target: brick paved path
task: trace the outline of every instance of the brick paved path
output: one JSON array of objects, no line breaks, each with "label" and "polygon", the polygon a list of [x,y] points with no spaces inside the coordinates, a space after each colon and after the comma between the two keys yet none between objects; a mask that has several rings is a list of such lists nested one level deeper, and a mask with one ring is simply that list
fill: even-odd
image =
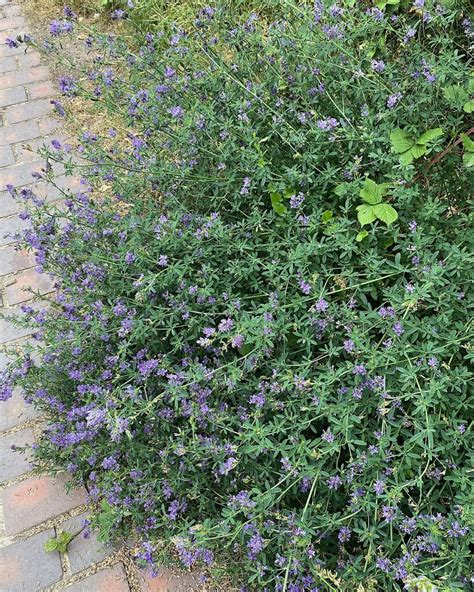
[{"label": "brick paved path", "polygon": [[[45,553],[44,542],[64,530],[74,533],[80,531],[87,514],[86,490],[76,490],[67,494],[63,487],[66,477],[33,476],[26,456],[13,451],[11,447],[34,443],[41,428],[41,418],[16,395],[6,403],[0,403],[0,592],[34,592],[42,590],[50,592],[66,589],[70,592],[186,592],[199,589],[191,575],[178,575],[165,570],[153,579],[135,569],[126,550],[107,549],[93,537],[86,541],[80,535],[73,540],[65,554]],[[24,147],[26,143],[34,149],[56,137],[51,135],[58,127],[58,122],[52,117],[50,100],[55,92],[47,67],[43,65],[38,52],[20,48],[11,50],[3,43],[6,37],[15,37],[27,30],[19,5],[9,0],[0,0],[0,309],[14,314],[21,304],[33,296],[25,290],[29,287],[43,294],[48,293],[52,286],[48,278],[35,273],[31,256],[18,250],[6,234],[18,231],[23,224],[16,216],[18,207],[5,190],[7,183],[19,187],[27,185],[51,199],[59,199],[59,194],[33,180],[31,173],[40,170],[43,164],[41,158]],[[29,334],[0,318],[0,371],[8,364],[7,350],[20,347]],[[59,186],[74,188],[74,181],[61,176],[61,170],[56,170]]]}]

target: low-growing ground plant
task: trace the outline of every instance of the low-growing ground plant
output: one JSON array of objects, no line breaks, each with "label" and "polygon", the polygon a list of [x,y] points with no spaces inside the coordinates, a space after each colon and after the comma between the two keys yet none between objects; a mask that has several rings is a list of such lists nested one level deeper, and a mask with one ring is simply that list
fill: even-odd
[{"label": "low-growing ground plant", "polygon": [[[142,540],[138,558],[152,568],[176,555],[184,566],[210,569],[225,564],[244,590],[295,592],[338,590],[466,590],[472,582],[472,489],[468,469],[472,448],[472,400],[469,395],[472,330],[468,307],[472,265],[468,202],[472,136],[466,104],[473,98],[468,48],[473,29],[460,4],[417,1],[317,3],[309,9],[285,1],[285,18],[262,23],[255,14],[237,14],[226,6],[202,8],[191,31],[151,32],[135,39],[133,50],[120,38],[90,34],[84,41],[96,55],[94,69],[73,71],[59,81],[62,93],[73,100],[54,102],[60,115],[72,114],[75,96],[88,97],[97,117],[108,110],[124,123],[101,134],[83,133],[76,149],[55,140],[45,154],[83,177],[83,189],[56,207],[25,190],[9,190],[27,205],[22,217],[32,222],[21,241],[35,252],[38,269],[54,276],[58,293],[42,308],[24,306],[25,322],[36,327],[37,355],[16,360],[4,373],[0,398],[7,399],[18,384],[27,399],[50,418],[35,452],[37,462],[54,470],[68,469],[74,482],[86,483],[99,508],[95,519],[104,540],[133,530]],[[76,21],[69,9],[66,21],[54,25],[47,51],[54,52]]]}]

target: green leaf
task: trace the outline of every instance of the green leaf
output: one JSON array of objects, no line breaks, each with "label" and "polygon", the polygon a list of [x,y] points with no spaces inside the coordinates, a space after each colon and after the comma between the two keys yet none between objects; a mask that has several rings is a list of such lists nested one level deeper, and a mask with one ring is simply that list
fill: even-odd
[{"label": "green leaf", "polygon": [[281,194],[276,192],[272,192],[270,195],[272,205],[276,205],[280,203],[281,202],[283,198]]},{"label": "green leaf", "polygon": [[474,110],[474,100],[470,100],[464,104],[463,107],[464,112],[471,114]]},{"label": "green leaf", "polygon": [[386,186],[378,184],[372,180],[367,178],[364,182],[362,189],[360,191],[360,197],[365,201],[370,204],[376,204],[382,202],[382,197],[386,191]]},{"label": "green leaf", "polygon": [[414,142],[407,132],[397,127],[390,135],[391,144],[392,144],[393,151],[399,154],[404,153],[408,150],[413,146]]},{"label": "green leaf", "polygon": [[45,551],[50,552],[57,551],[61,553],[65,553],[69,544],[74,537],[70,532],[65,531],[60,534],[56,537],[52,537],[45,542],[44,547]]},{"label": "green leaf", "polygon": [[443,96],[450,102],[454,104],[460,106],[464,104],[469,98],[468,94],[463,87],[455,85],[451,85],[443,88]]},{"label": "green leaf", "polygon": [[444,132],[443,132],[442,128],[432,128],[434,129],[430,129],[425,132],[417,139],[416,143],[424,145],[434,140],[443,135]]},{"label": "green leaf", "polygon": [[338,185],[333,190],[335,194],[339,196],[343,196],[346,193],[347,189],[347,183],[343,183]]},{"label": "green leaf", "polygon": [[421,157],[426,153],[426,146],[422,144],[415,144],[410,151],[414,159]]},{"label": "green leaf", "polygon": [[272,204],[273,209],[277,214],[281,216],[285,214],[288,210],[287,210],[286,206],[281,203],[275,203],[277,204]]},{"label": "green leaf", "polygon": [[333,216],[333,212],[329,210],[327,210],[322,214],[321,218],[324,223],[327,223]]},{"label": "green leaf", "polygon": [[466,167],[470,167],[474,166],[474,152],[468,152],[463,155],[463,162]]},{"label": "green leaf", "polygon": [[374,214],[376,218],[382,221],[388,226],[394,222],[399,217],[396,211],[391,205],[384,203],[373,206]]},{"label": "green leaf", "polygon": [[461,138],[464,149],[469,152],[474,152],[474,141],[472,141],[468,135],[464,133],[461,133]]},{"label": "green leaf", "polygon": [[362,231],[361,231],[356,235],[356,239],[354,239],[358,242],[360,242],[369,235],[369,232],[364,230]]},{"label": "green leaf", "polygon": [[403,154],[400,155],[399,159],[401,164],[403,165],[407,165],[412,163],[414,158],[412,154],[411,149],[409,150]]},{"label": "green leaf", "polygon": [[376,215],[373,209],[378,206],[364,204],[357,206],[358,215],[358,220],[362,227],[363,226],[372,222],[376,219]]}]

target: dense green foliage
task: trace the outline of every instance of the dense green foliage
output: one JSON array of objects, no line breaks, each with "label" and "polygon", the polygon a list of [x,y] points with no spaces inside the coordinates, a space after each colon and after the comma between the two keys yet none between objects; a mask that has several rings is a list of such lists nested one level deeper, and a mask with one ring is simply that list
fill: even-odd
[{"label": "dense green foliage", "polygon": [[[104,538],[134,528],[144,541],[140,558],[153,566],[172,550],[185,565],[227,565],[245,589],[290,592],[325,590],[463,590],[471,579],[472,493],[467,469],[472,451],[472,401],[469,397],[472,328],[469,320],[467,288],[472,272],[468,201],[472,143],[468,124],[473,91],[467,49],[471,28],[461,8],[418,1],[409,7],[403,2],[386,2],[385,12],[368,2],[301,8],[284,1],[284,20],[261,21],[253,14],[238,17],[227,9],[202,9],[191,31],[149,32],[134,51],[121,39],[99,36],[85,40],[97,54],[94,69],[59,81],[64,95],[88,97],[99,115],[107,110],[121,124],[99,136],[85,131],[76,152],[56,141],[47,156],[84,175],[84,191],[68,196],[65,208],[47,204],[23,190],[31,226],[22,239],[35,250],[39,267],[56,277],[58,294],[45,311],[26,307],[27,322],[37,324],[41,363],[22,359],[4,376],[3,399],[20,383],[28,399],[51,417],[35,457],[54,469],[68,468],[75,480],[88,482],[93,499],[102,501],[96,519]],[[70,28],[56,22],[53,37]]]}]

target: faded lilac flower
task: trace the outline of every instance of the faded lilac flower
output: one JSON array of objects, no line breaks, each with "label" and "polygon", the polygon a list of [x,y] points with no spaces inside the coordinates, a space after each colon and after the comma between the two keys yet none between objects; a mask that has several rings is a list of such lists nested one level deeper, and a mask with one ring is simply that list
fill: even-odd
[{"label": "faded lilac flower", "polygon": [[393,108],[401,99],[403,94],[399,92],[395,92],[397,93],[392,94],[388,97],[387,102],[386,104],[389,109]]}]

